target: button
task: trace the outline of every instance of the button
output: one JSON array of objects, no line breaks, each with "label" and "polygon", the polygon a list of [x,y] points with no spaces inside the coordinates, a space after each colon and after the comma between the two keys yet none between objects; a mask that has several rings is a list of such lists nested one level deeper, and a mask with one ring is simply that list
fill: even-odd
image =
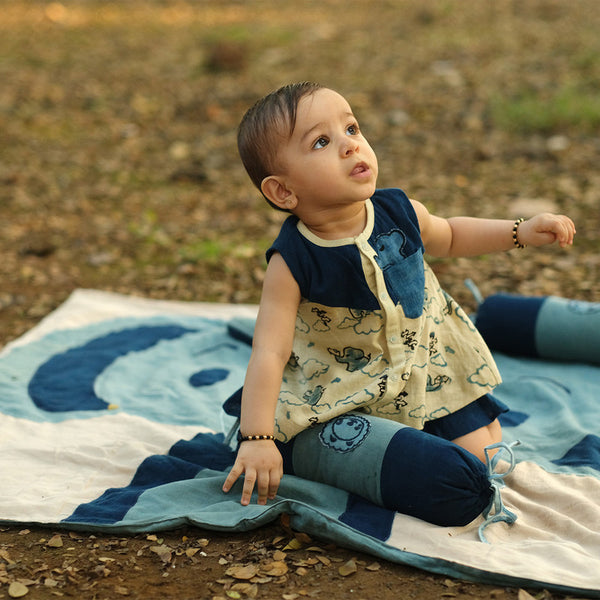
[{"label": "button", "polygon": [[397,341],[397,337],[395,336],[391,336],[389,339],[390,342],[392,343],[396,343]]}]

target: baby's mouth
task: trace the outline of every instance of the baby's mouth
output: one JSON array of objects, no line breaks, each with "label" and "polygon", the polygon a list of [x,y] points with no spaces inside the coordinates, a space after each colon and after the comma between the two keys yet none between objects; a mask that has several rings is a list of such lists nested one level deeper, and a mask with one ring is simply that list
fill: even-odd
[{"label": "baby's mouth", "polygon": [[352,176],[362,175],[367,173],[369,172],[369,168],[367,164],[362,162],[356,165],[353,169],[350,174]]}]

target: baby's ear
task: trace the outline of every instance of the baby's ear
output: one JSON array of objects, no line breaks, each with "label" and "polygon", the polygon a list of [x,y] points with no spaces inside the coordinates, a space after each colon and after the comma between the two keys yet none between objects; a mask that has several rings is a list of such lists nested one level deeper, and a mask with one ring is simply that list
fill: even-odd
[{"label": "baby's ear", "polygon": [[270,201],[281,209],[291,211],[296,207],[297,203],[296,196],[286,186],[282,177],[272,175],[265,178],[261,184],[261,191]]}]

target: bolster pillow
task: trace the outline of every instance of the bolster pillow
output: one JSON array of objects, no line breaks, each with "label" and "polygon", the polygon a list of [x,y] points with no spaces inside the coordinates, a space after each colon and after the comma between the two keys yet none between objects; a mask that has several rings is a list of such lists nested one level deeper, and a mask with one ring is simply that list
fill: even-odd
[{"label": "bolster pillow", "polygon": [[600,303],[595,303],[561,298],[553,296],[539,297],[530,297],[507,294],[495,294],[488,297],[479,305],[475,319],[476,326],[490,348],[506,354],[564,361],[573,361],[600,364]]}]

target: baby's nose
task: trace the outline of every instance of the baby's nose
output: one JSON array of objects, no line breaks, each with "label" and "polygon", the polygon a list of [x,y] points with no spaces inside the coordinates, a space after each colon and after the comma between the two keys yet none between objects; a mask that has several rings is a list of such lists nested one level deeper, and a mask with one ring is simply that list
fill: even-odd
[{"label": "baby's nose", "polygon": [[358,149],[358,145],[356,140],[348,139],[343,142],[341,149],[342,156],[348,156],[354,154]]}]

